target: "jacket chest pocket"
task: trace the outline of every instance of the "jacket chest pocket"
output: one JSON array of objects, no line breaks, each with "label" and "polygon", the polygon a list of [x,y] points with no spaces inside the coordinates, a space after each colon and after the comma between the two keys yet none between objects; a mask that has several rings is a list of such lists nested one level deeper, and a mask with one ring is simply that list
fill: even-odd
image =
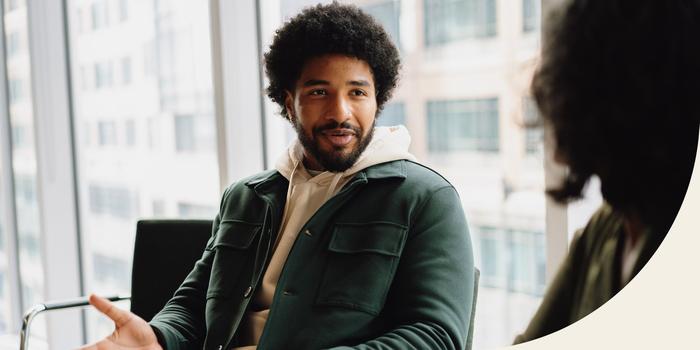
[{"label": "jacket chest pocket", "polygon": [[245,281],[245,272],[252,269],[252,260],[255,255],[255,249],[251,248],[261,230],[262,224],[244,222],[240,221],[227,220],[221,222],[218,230],[214,239],[207,248],[213,251],[214,257],[212,264],[208,289],[206,294],[207,298],[220,297],[230,297],[238,283],[247,283],[250,281]]},{"label": "jacket chest pocket", "polygon": [[391,223],[371,223],[367,224],[338,224],[334,229],[328,247],[328,259],[323,276],[316,303],[318,305],[340,306],[358,310],[377,315],[383,307],[387,293],[394,275],[405,240],[407,231],[406,227]]}]

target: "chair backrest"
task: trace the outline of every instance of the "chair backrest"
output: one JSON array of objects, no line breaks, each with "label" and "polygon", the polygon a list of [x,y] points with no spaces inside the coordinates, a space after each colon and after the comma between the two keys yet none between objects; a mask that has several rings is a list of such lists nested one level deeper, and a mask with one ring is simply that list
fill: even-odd
[{"label": "chair backrest", "polygon": [[478,268],[474,268],[474,275],[473,296],[471,310],[469,327],[467,341],[465,348],[467,350],[471,350],[473,344],[474,322],[475,318],[479,281],[480,275],[480,271]]},{"label": "chair backrest", "polygon": [[137,225],[132,271],[131,302],[131,311],[149,322],[173,295],[204,251],[206,243],[211,236],[212,220],[140,220]]}]

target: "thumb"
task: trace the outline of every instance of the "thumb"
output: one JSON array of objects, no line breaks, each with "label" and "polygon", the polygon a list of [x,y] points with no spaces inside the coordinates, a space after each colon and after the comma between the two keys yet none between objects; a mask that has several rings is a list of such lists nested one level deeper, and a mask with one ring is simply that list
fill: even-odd
[{"label": "thumb", "polygon": [[99,311],[108,317],[115,322],[116,328],[120,328],[127,323],[133,318],[133,314],[130,312],[121,309],[113,305],[113,303],[106,299],[98,296],[92,293],[89,298],[89,303],[93,306]]}]

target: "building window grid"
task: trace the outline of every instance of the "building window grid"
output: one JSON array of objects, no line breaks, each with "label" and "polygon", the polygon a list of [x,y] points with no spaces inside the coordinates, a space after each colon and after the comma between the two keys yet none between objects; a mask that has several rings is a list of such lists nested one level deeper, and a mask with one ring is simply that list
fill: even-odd
[{"label": "building window grid", "polygon": [[7,12],[10,12],[16,10],[21,7],[24,7],[24,0],[8,0],[6,1],[7,7],[6,6]]},{"label": "building window grid", "polygon": [[24,87],[25,81],[21,79],[14,79],[10,78],[8,83],[9,87],[9,100],[10,104],[15,104],[19,102],[24,99],[25,95]]},{"label": "building window grid", "polygon": [[93,31],[95,31],[106,27],[109,23],[109,18],[108,5],[106,0],[96,0],[90,5],[91,23],[91,27]]},{"label": "building window grid", "polygon": [[386,30],[390,36],[394,44],[401,50],[400,25],[400,19],[401,15],[400,6],[400,0],[391,0],[386,2],[375,3],[362,7],[363,10],[375,18]]},{"label": "building window grid", "polygon": [[537,31],[540,27],[540,1],[536,0],[522,0],[522,19],[523,23],[522,28],[523,32],[528,33]]},{"label": "building window grid", "polygon": [[113,121],[100,121],[97,123],[98,129],[98,144],[101,146],[113,146],[117,145],[117,134],[116,123]]},{"label": "building window grid", "polygon": [[525,150],[527,154],[537,154],[542,152],[544,136],[543,126],[541,124],[540,115],[534,100],[530,97],[524,97],[522,101],[523,128],[525,135]]},{"label": "building window grid", "polygon": [[544,254],[545,250],[545,237],[543,231],[527,231],[493,227],[477,227],[474,231],[474,238],[479,240],[480,248],[480,263],[482,275],[482,283],[484,287],[502,289],[512,293],[520,293],[540,297],[544,294],[546,280],[545,275],[546,258]]},{"label": "building window grid", "polygon": [[26,127],[21,125],[13,125],[11,128],[12,131],[11,138],[13,148],[18,149],[24,148],[27,143],[26,132]]},{"label": "building window grid", "polygon": [[451,100],[441,101],[428,101],[427,107],[428,133],[428,150],[432,153],[441,153],[453,151],[475,151],[493,153],[499,152],[499,121],[498,98],[482,99]]},{"label": "building window grid", "polygon": [[119,16],[119,20],[120,22],[124,22],[128,20],[129,13],[128,8],[128,0],[118,0]]},{"label": "building window grid", "polygon": [[123,85],[127,85],[131,83],[132,81],[132,61],[130,56],[126,56],[121,58],[120,62],[121,68],[121,82]]},{"label": "building window grid", "polygon": [[17,32],[12,32],[7,35],[7,45],[6,49],[7,53],[7,57],[10,58],[22,51],[22,38],[20,37],[21,33]]},{"label": "building window grid", "polygon": [[94,185],[89,185],[88,191],[89,195],[89,204],[90,210],[93,214],[104,215],[109,215],[118,218],[131,218],[133,214],[138,212],[138,203],[137,196],[133,192],[126,188],[111,186]]},{"label": "building window grid", "polygon": [[113,66],[112,62],[107,61],[103,62],[99,62],[94,64],[94,86],[98,89],[111,87],[114,82],[114,77]]},{"label": "building window grid", "polygon": [[136,145],[136,122],[134,119],[130,119],[125,122],[125,142],[127,146],[132,147]]},{"label": "building window grid", "polygon": [[175,148],[177,152],[192,152],[196,150],[197,142],[196,144],[195,121],[193,115],[174,115],[175,137]]},{"label": "building window grid", "polygon": [[424,4],[425,40],[425,45],[429,47],[463,39],[478,39],[495,37],[497,33],[497,23],[496,0],[425,0]]}]

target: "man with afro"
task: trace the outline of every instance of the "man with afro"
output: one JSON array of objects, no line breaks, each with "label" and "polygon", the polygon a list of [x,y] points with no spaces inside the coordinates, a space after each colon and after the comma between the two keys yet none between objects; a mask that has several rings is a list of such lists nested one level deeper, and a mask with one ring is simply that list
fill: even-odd
[{"label": "man with afro", "polygon": [[200,260],[167,305],[149,323],[93,295],[91,303],[116,322],[116,332],[87,349],[239,349],[465,349],[473,297],[474,269],[471,243],[464,214],[456,190],[436,172],[417,163],[408,150],[410,138],[405,127],[375,127],[376,118],[397,84],[400,61],[398,52],[381,25],[356,7],[334,3],[308,8],[279,28],[265,58],[265,69],[269,79],[268,96],[280,106],[281,116],[292,124],[299,137],[279,159],[274,169],[236,182],[225,190],[219,212],[214,221],[213,233]]}]

